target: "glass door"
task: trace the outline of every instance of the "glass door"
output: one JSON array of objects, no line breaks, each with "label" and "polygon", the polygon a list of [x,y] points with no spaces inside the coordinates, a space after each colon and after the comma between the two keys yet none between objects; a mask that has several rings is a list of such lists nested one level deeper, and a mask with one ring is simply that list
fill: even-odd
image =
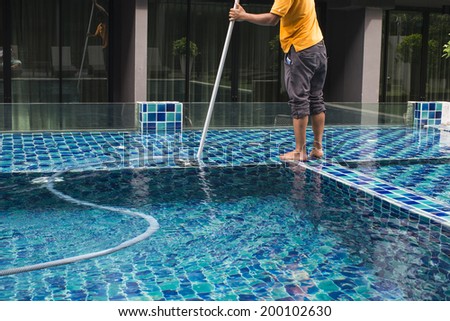
[{"label": "glass door", "polygon": [[[13,0],[11,6],[12,16],[11,23],[12,39],[11,43],[12,63],[12,101],[21,103],[36,102],[106,102],[108,98],[107,91],[108,86],[107,77],[107,56],[108,45],[107,40],[108,0],[100,0],[95,2],[88,0]],[[103,33],[98,31],[99,25],[103,22],[105,27]]]},{"label": "glass door", "polygon": [[442,54],[443,44],[447,42],[450,22],[450,15],[423,11],[388,11],[383,43],[385,47],[383,60],[384,78],[381,83],[381,95],[380,100],[386,102],[402,102],[418,100],[450,100],[450,59],[443,59]]},{"label": "glass door", "polygon": [[[149,0],[148,7],[148,28],[147,69],[148,73],[147,78],[147,94],[148,100],[154,100],[185,101],[186,75],[186,71],[190,74],[194,73],[193,67],[198,51],[198,44],[192,42],[191,47],[194,51],[190,56],[191,62],[186,70],[187,27],[187,15],[188,1],[184,0],[173,0],[167,1]],[[189,74],[188,78],[193,78]]]},{"label": "glass door", "polygon": [[[228,1],[216,0],[212,1],[190,0],[149,0],[148,61],[148,100],[177,100],[185,102],[209,102],[217,73],[229,24],[228,13],[233,3]],[[282,88],[281,81],[281,62],[278,38],[279,27],[263,27],[245,23],[235,23],[232,40],[227,56],[216,101],[221,102],[245,102],[278,101]],[[263,0],[248,5],[247,9],[253,13],[270,12],[273,1]],[[188,48],[189,56],[185,55]]]},{"label": "glass door", "polygon": [[450,59],[446,59],[442,57],[443,53],[443,45],[448,42],[450,30],[450,15],[434,13],[430,15],[430,19],[428,47],[428,53],[427,64],[428,68],[426,86],[426,94],[427,100],[446,101],[450,101]]},{"label": "glass door", "polygon": [[423,18],[421,13],[417,12],[393,11],[388,16],[388,21],[387,32],[384,39],[386,48],[385,55],[386,72],[383,87],[386,102],[405,102],[409,100],[420,100],[420,78],[422,47],[422,28]]}]

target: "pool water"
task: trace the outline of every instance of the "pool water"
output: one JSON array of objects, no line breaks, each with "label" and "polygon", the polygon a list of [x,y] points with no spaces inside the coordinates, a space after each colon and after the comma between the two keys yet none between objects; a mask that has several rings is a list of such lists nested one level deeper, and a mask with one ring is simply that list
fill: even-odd
[{"label": "pool water", "polygon": [[[387,208],[374,197],[348,188],[328,178],[299,166],[272,165],[213,168],[129,169],[117,171],[66,172],[54,188],[74,198],[98,204],[134,209],[153,216],[159,221],[160,229],[148,239],[119,252],[87,261],[0,278],[0,300],[450,300],[450,237],[448,228],[392,208]],[[85,206],[76,206],[57,197],[42,185],[32,183],[40,174],[1,174],[0,225],[0,270],[96,251],[113,246],[143,232],[147,226],[145,221],[117,213]]]}]

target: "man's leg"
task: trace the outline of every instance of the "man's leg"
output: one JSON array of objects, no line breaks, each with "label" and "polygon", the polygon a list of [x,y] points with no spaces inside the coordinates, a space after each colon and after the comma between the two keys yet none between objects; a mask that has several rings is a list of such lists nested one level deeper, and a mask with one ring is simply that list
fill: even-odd
[{"label": "man's leg", "polygon": [[285,70],[286,88],[290,98],[289,103],[291,107],[296,145],[295,150],[280,156],[280,160],[299,160],[303,161],[307,159],[306,148],[306,128],[308,121],[308,115],[311,115],[314,138],[314,147],[310,155],[311,157],[323,157],[322,144],[325,120],[325,105],[323,101],[323,90],[327,69],[327,59],[326,48],[323,42],[296,53],[293,47],[286,56],[290,60],[285,62]]},{"label": "man's leg", "polygon": [[312,150],[310,154],[311,157],[321,158],[323,155],[322,145],[323,135],[325,123],[325,112],[320,112],[322,113],[316,114],[311,116],[312,122],[312,126],[314,137],[313,149]]},{"label": "man's leg", "polygon": [[308,157],[306,149],[306,130],[308,122],[308,116],[305,116],[301,118],[293,118],[293,126],[296,146],[294,150],[284,154],[280,155],[280,160],[286,161],[290,160],[299,161],[306,161]]},{"label": "man's leg", "polygon": [[310,154],[311,157],[319,158],[323,157],[322,142],[325,123],[325,110],[326,110],[323,98],[323,88],[325,81],[327,70],[327,55],[325,45],[321,42],[316,47],[318,50],[317,55],[319,63],[318,67],[315,71],[315,73],[311,80],[310,103],[312,126],[314,137],[313,149]]},{"label": "man's leg", "polygon": [[302,52],[296,52],[293,46],[290,51],[285,58],[285,73],[286,89],[289,96],[289,105],[291,109],[291,114],[293,121],[293,125],[295,140],[295,149],[287,153],[280,155],[280,160],[285,161],[291,160],[298,161],[306,161],[308,157],[306,149],[306,130],[309,118],[310,110],[309,94],[310,90],[310,81],[314,74],[312,65],[315,61],[302,58]]}]

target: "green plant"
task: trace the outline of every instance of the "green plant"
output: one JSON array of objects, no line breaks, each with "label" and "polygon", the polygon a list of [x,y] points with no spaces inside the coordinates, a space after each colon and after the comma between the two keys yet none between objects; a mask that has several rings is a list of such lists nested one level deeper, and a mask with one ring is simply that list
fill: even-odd
[{"label": "green plant", "polygon": [[268,42],[269,44],[269,48],[270,46],[271,51],[278,51],[278,50],[280,46],[280,42],[279,35],[276,35],[273,39]]},{"label": "green plant", "polygon": [[[397,52],[399,56],[404,62],[415,63],[419,63],[421,58],[422,44],[422,34],[412,34],[411,35],[405,36],[400,43],[397,48]],[[433,63],[435,63],[437,58],[440,56],[439,42],[433,38],[428,41],[428,55]]]},{"label": "green plant", "polygon": [[[447,44],[444,44],[443,49],[444,47],[443,52],[443,56],[441,57],[448,58],[446,59],[450,58],[450,39]],[[450,32],[449,35],[450,37]]]},{"label": "green plant", "polygon": [[422,38],[422,34],[410,34],[412,35],[405,36],[397,47],[397,51],[401,58],[405,62],[409,62],[413,63],[419,61],[420,57]]},{"label": "green plant", "polygon": [[[187,40],[185,36],[179,39],[174,41],[173,42],[173,55],[177,56],[186,55],[186,51],[187,43],[186,45]],[[191,57],[195,57],[200,54],[199,53],[198,47],[194,42],[190,41],[190,53]]]}]

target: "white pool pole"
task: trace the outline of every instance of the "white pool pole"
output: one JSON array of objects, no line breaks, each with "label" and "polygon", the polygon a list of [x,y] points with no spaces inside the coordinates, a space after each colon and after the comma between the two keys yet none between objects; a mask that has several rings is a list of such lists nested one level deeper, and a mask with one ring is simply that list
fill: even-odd
[{"label": "white pool pole", "polygon": [[78,74],[77,89],[79,93],[80,88],[80,84],[82,72],[84,65],[85,58],[86,54],[87,47],[89,39],[89,35],[91,27],[93,16],[95,5],[95,1],[93,1],[91,11],[88,25],[86,35],[84,47],[80,69]]},{"label": "white pool pole", "polygon": [[[214,86],[204,126],[197,156],[197,160],[201,160],[201,158],[205,141],[210,122],[212,115],[217,94],[219,87],[222,74],[226,59],[227,53],[231,39],[233,29],[235,21],[230,21],[222,54],[220,62],[219,67]],[[238,8],[239,0],[235,0],[234,8]]]}]

